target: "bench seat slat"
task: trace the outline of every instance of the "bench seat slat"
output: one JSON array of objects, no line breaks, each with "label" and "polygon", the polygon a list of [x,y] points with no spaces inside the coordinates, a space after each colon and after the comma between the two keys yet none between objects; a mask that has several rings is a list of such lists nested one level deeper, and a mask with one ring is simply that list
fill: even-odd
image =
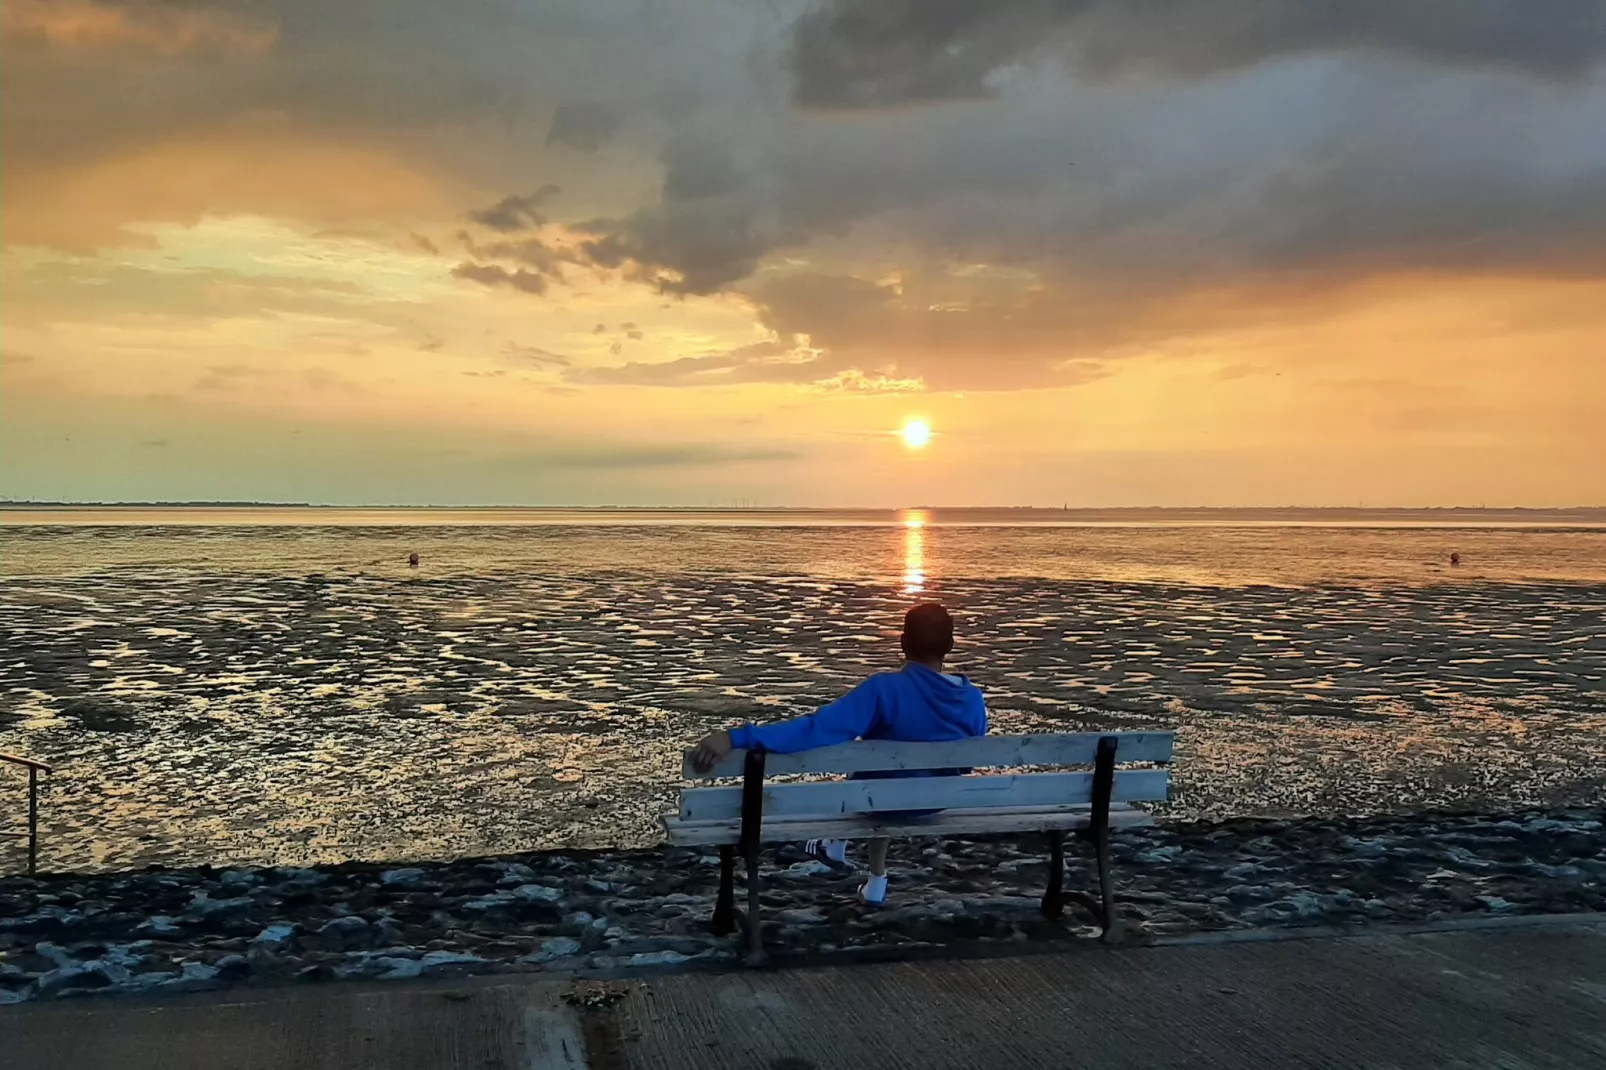
[{"label": "bench seat slat", "polygon": [[[1157,732],[1098,732],[988,736],[945,742],[858,741],[786,755],[766,755],[766,775],[809,773],[844,773],[888,770],[966,767],[1057,766],[1092,765],[1100,737],[1111,736],[1118,738],[1118,762],[1168,762],[1172,759],[1174,732]],[[742,776],[746,751],[737,749],[724,757],[712,771],[704,775],[693,770],[688,751],[683,762],[683,776],[690,780]]]},{"label": "bench seat slat", "polygon": [[[932,808],[978,808],[988,806],[1045,806],[1088,803],[1092,798],[1093,773],[1055,773],[951,776],[764,785],[763,811],[766,818],[831,818],[851,813]],[[686,821],[726,820],[741,817],[742,789],[738,787],[712,787],[682,791],[679,818]],[[1120,802],[1165,800],[1170,774],[1164,770],[1121,770],[1114,775],[1111,799]]]},{"label": "bench seat slat", "polygon": [[[1086,828],[1091,814],[1089,806],[1057,806],[1049,807],[991,807],[976,810],[954,809],[916,821],[887,821],[861,815],[824,819],[817,818],[765,819],[760,836],[763,842],[784,842],[823,838],[858,839],[882,836],[900,838],[960,836],[988,833],[1015,833]],[[740,820],[687,821],[671,816],[662,819],[670,842],[679,846],[706,846],[737,843],[740,837]],[[1112,827],[1128,827],[1152,824],[1152,818],[1144,811],[1117,802],[1110,807],[1109,822]]]}]

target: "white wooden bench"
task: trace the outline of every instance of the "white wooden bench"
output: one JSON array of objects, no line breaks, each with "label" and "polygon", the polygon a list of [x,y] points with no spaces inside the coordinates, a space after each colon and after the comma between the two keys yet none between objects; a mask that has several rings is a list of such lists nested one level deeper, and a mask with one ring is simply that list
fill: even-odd
[{"label": "white wooden bench", "polygon": [[[822,838],[906,838],[1029,832],[1045,832],[1050,850],[1050,873],[1042,910],[1051,919],[1063,915],[1063,833],[1074,830],[1094,844],[1101,890],[1100,912],[1106,941],[1121,938],[1110,881],[1108,828],[1149,823],[1148,815],[1131,803],[1167,799],[1170,774],[1163,768],[1116,768],[1123,764],[1165,765],[1172,758],[1173,732],[993,735],[941,743],[860,741],[788,755],[735,750],[707,774],[697,772],[687,751],[682,774],[688,781],[741,777],[741,785],[683,788],[678,813],[662,819],[671,844],[719,846],[722,874],[712,927],[723,935],[742,923],[749,932],[750,961],[761,961],[758,864],[760,843]],[[845,774],[897,770],[1023,768],[1089,766],[1089,770],[775,783],[765,777],[783,774]],[[747,865],[748,912],[742,919],[734,904],[734,862],[739,847]],[[937,809],[942,812],[924,817],[881,816],[886,812]]]}]

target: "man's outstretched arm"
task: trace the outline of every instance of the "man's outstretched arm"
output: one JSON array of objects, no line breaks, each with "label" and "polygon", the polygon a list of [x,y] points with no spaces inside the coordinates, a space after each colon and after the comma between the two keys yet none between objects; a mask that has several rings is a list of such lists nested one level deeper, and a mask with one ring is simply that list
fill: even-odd
[{"label": "man's outstretched arm", "polygon": [[748,724],[729,732],[716,732],[699,743],[693,756],[693,767],[704,774],[733,749],[760,749],[776,753],[788,754],[850,741],[860,737],[870,730],[876,715],[876,697],[869,681],[865,681],[841,698],[806,716],[762,725]]}]

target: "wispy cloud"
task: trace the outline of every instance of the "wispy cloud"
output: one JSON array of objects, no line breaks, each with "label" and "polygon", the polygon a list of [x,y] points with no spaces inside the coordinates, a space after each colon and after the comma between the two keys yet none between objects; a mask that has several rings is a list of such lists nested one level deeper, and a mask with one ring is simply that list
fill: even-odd
[{"label": "wispy cloud", "polygon": [[487,208],[470,212],[468,217],[481,225],[500,232],[512,232],[545,224],[546,218],[539,210],[541,203],[561,191],[556,185],[548,184],[531,195],[509,195]]},{"label": "wispy cloud", "polygon": [[168,54],[209,52],[236,57],[258,55],[271,49],[278,40],[277,26],[222,6],[174,2],[170,0],[128,0],[119,3],[102,0],[7,0],[0,12],[0,31],[5,37],[59,47],[82,48],[130,47]]},{"label": "wispy cloud", "polygon": [[510,270],[499,265],[464,262],[451,269],[454,276],[489,286],[506,286],[516,290],[535,295],[545,294],[550,283],[545,276],[521,268]]},{"label": "wispy cloud", "polygon": [[542,369],[567,368],[573,363],[569,357],[533,346],[520,344],[510,340],[504,345],[504,353],[510,361],[523,365]]},{"label": "wispy cloud", "polygon": [[240,389],[247,381],[266,375],[265,370],[255,366],[238,363],[224,365],[215,365],[208,367],[203,375],[194,384],[195,389],[201,391],[220,391]]},{"label": "wispy cloud", "polygon": [[704,468],[767,462],[792,461],[802,456],[799,450],[776,447],[735,447],[706,443],[685,443],[626,445],[597,443],[590,445],[556,446],[500,457],[488,462],[488,467],[542,470],[606,470]]},{"label": "wispy cloud", "polygon": [[572,368],[564,377],[574,383],[673,386],[700,386],[762,382],[795,383],[810,382],[823,376],[816,352],[803,348],[786,345],[778,341],[763,341],[720,353],[684,357],[661,362],[631,362],[619,365]]}]

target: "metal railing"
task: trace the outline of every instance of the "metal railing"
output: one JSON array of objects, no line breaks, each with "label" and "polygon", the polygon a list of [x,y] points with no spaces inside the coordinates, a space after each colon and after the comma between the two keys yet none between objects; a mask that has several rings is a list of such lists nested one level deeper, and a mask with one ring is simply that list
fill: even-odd
[{"label": "metal railing", "polygon": [[38,782],[40,772],[49,773],[53,771],[48,764],[31,759],[0,752],[0,762],[15,764],[26,768],[28,772],[28,823],[26,831],[21,832],[0,830],[0,838],[25,838],[28,842],[28,873],[31,877],[37,873],[38,845]]}]

